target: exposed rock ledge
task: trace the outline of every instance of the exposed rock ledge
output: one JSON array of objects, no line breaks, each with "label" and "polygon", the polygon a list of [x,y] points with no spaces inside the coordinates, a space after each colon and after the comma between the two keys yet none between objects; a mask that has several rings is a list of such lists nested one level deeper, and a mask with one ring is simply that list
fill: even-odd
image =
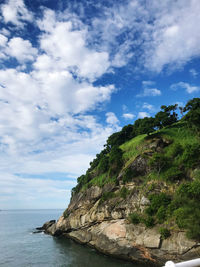
[{"label": "exposed rock ledge", "polygon": [[[185,233],[180,231],[172,231],[171,235],[167,240],[162,240],[157,227],[151,228],[146,228],[143,224],[135,225],[131,224],[127,219],[129,213],[135,210],[139,207],[142,211],[148,203],[148,199],[136,192],[129,196],[126,200],[115,198],[109,200],[101,203],[100,199],[102,192],[111,191],[117,192],[118,187],[107,184],[103,189],[93,186],[84,193],[78,193],[72,198],[68,208],[65,213],[65,219],[62,215],[57,222],[51,221],[44,224],[42,228],[38,228],[38,230],[43,230],[48,234],[56,236],[62,235],[72,239],[82,244],[86,244],[106,254],[121,258],[135,262],[145,263],[149,266],[161,266],[165,261],[169,260],[180,261],[189,259],[199,257],[200,253],[200,244],[194,241],[189,240],[185,237]],[[134,183],[128,186],[134,188]]]}]

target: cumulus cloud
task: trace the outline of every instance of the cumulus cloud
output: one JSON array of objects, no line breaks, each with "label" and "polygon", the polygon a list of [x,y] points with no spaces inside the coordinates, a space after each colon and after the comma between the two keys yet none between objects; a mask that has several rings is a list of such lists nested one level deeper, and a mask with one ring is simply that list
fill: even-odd
[{"label": "cumulus cloud", "polygon": [[142,107],[142,108],[147,109],[152,112],[153,110],[154,112],[154,106],[148,103],[144,103]]},{"label": "cumulus cloud", "polygon": [[125,113],[121,116],[125,119],[127,120],[131,120],[136,116],[134,114],[130,113]]},{"label": "cumulus cloud", "polygon": [[[9,59],[14,58],[18,61],[18,67],[14,68],[5,68],[0,70],[0,106],[1,110],[0,119],[0,140],[1,144],[0,151],[4,156],[0,166],[0,174],[8,173],[25,188],[32,187],[32,179],[22,179],[14,174],[19,173],[36,174],[41,175],[37,188],[33,190],[39,198],[38,191],[43,184],[42,174],[49,173],[63,172],[68,177],[76,177],[85,172],[94,156],[98,152],[102,149],[108,136],[119,129],[119,122],[114,113],[106,113],[106,125],[99,124],[97,115],[86,115],[90,111],[98,109],[100,105],[109,101],[112,94],[116,89],[112,84],[104,86],[96,86],[92,83],[103,74],[107,72],[110,65],[108,53],[88,46],[86,41],[88,33],[87,28],[80,23],[81,27],[75,29],[72,23],[67,19],[59,19],[53,11],[45,10],[44,15],[37,23],[41,31],[39,36],[38,47],[34,48],[30,40],[26,40],[18,36],[13,35],[10,39],[4,34],[0,33],[0,43],[2,50],[1,58],[5,57]],[[5,14],[4,19],[18,26],[23,26],[22,21],[29,20],[22,11],[16,11],[10,20],[4,11],[13,3],[11,1],[1,7]],[[6,185],[0,188],[0,194],[7,190]],[[60,187],[66,188],[66,183],[60,183]],[[68,200],[70,195],[70,191],[68,191]]]},{"label": "cumulus cloud", "polygon": [[146,88],[151,87],[155,85],[155,82],[153,81],[142,81],[142,84],[144,88]]},{"label": "cumulus cloud", "polygon": [[6,59],[7,55],[6,57],[5,51],[4,53],[7,43],[8,39],[5,35],[1,34],[0,35],[0,59]]},{"label": "cumulus cloud", "polygon": [[106,121],[108,124],[115,125],[119,123],[119,121],[115,114],[112,112],[107,112],[106,115]]},{"label": "cumulus cloud", "polygon": [[154,0],[144,5],[142,1],[135,0],[132,0],[116,4],[108,8],[101,7],[103,12],[100,16],[92,21],[94,36],[98,36],[100,46],[106,47],[107,51],[112,51],[113,61],[113,66],[121,67],[125,65],[129,62],[139,63],[149,70],[157,72],[161,72],[165,67],[178,68],[190,61],[191,59],[200,55],[200,34],[197,26],[200,22],[200,5],[198,0],[189,1],[183,0],[174,1],[168,0],[163,3],[160,1]]},{"label": "cumulus cloud", "polygon": [[7,43],[8,39],[5,35],[1,34],[0,35],[0,47],[5,47]]},{"label": "cumulus cloud", "polygon": [[15,58],[20,62],[29,61],[33,61],[35,58],[37,54],[37,49],[32,47],[32,45],[29,40],[25,40],[19,37],[15,37],[11,39],[10,40],[7,45],[7,47],[5,50],[5,51],[7,55]]},{"label": "cumulus cloud", "polygon": [[185,89],[187,93],[191,94],[192,93],[198,92],[200,91],[200,87],[199,86],[195,86],[191,85],[188,83],[183,82],[179,82],[179,83],[172,84],[170,87],[170,89],[175,90],[181,89]]},{"label": "cumulus cloud", "polygon": [[[0,143],[0,153],[4,155],[0,165],[0,173],[12,180],[31,188],[33,184],[32,180],[19,177],[13,173],[42,174],[49,172],[62,172],[69,176],[75,177],[84,172],[93,156],[102,149],[107,137],[115,131],[120,129],[118,117],[112,112],[106,112],[105,122],[101,124],[98,119],[97,113],[90,115],[93,110],[97,111],[105,103],[110,100],[112,93],[116,91],[115,85],[97,85],[96,81],[106,73],[115,72],[115,68],[121,68],[130,62],[140,69],[144,66],[149,70],[159,72],[169,65],[176,67],[183,65],[191,59],[199,55],[199,33],[198,29],[200,9],[198,0],[189,1],[181,0],[176,1],[168,0],[163,2],[155,0],[150,4],[142,5],[140,1],[134,0],[116,3],[112,1],[109,8],[103,6],[99,3],[101,13],[95,17],[88,17],[89,22],[87,26],[75,13],[70,13],[70,9],[57,13],[46,8],[42,9],[43,15],[35,20],[37,40],[34,44],[30,39],[25,39],[17,28],[24,27],[33,20],[33,15],[27,8],[22,0],[9,0],[0,5],[1,17],[5,24],[0,32],[1,62],[5,59],[5,67],[0,70]],[[161,91],[157,89],[153,81],[142,81],[142,92],[137,96],[144,97],[161,95]],[[200,87],[181,82],[177,85],[189,93],[198,92]],[[123,119],[133,119],[134,115],[124,108]],[[15,182],[9,187],[4,187],[2,182],[0,194],[5,190],[13,190]],[[138,113],[138,118],[149,117],[148,112],[142,111]],[[144,103],[143,108],[151,112],[153,108],[150,104]],[[7,67],[9,60],[18,64],[15,68]],[[37,188],[45,186],[40,179]],[[190,72],[195,77],[194,70]],[[68,185],[59,183],[64,187]]]},{"label": "cumulus cloud", "polygon": [[161,95],[161,91],[159,89],[155,88],[145,88],[142,93],[137,95],[137,97],[141,97],[152,96],[160,96]]},{"label": "cumulus cloud", "polygon": [[33,16],[32,14],[26,7],[23,0],[8,0],[5,4],[1,5],[1,9],[2,15],[4,19],[5,23],[9,23],[9,22],[19,27],[23,27],[24,23],[24,21],[31,21],[33,20]]},{"label": "cumulus cloud", "polygon": [[194,69],[190,69],[189,71],[193,78],[196,78],[198,76],[198,72]]},{"label": "cumulus cloud", "polygon": [[138,118],[141,118],[150,117],[150,114],[146,112],[139,112],[138,114]]},{"label": "cumulus cloud", "polygon": [[191,59],[196,56],[200,56],[200,34],[196,25],[198,25],[200,21],[200,5],[198,0],[194,0],[192,1],[167,1],[166,4],[160,5],[160,1],[154,2],[152,7],[157,9],[154,12],[155,20],[154,24],[152,28],[152,38],[148,45],[149,47],[149,51],[146,51],[146,66],[152,70],[159,72],[167,65],[169,65],[174,68],[175,67],[179,67],[183,65]]},{"label": "cumulus cloud", "polygon": [[[49,10],[45,10],[44,17],[43,19],[38,21],[38,25],[43,32],[40,38],[40,43],[41,49],[55,62],[56,60],[57,67],[64,68],[68,68],[77,75],[81,77],[86,78],[93,80],[100,76],[107,71],[110,65],[109,58],[109,53],[102,51],[96,51],[91,48],[88,48],[86,43],[87,33],[88,35],[87,29],[83,27],[77,30],[73,29],[73,24],[69,21],[58,21],[56,20],[54,12]],[[37,67],[39,67],[45,63],[48,58],[44,56],[39,58],[35,65]],[[43,64],[42,61],[46,61]]]}]

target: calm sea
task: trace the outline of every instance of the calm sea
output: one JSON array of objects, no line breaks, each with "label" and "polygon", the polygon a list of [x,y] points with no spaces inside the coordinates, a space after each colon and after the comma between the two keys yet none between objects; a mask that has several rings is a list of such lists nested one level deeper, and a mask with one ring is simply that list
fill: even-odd
[{"label": "calm sea", "polygon": [[10,210],[8,211],[0,211],[0,266],[11,267],[46,266],[50,267],[54,266],[87,267],[117,267],[122,266],[129,267],[142,267],[141,265],[137,265],[111,258],[103,255],[90,248],[78,244],[71,240],[62,238],[56,238],[42,233],[34,234],[32,233],[36,227],[41,226],[45,222],[52,219],[58,219],[63,211],[59,210]]}]

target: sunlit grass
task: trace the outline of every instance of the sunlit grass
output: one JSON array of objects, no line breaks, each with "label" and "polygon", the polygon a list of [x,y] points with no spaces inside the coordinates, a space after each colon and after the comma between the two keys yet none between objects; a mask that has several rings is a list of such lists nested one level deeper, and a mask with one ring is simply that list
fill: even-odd
[{"label": "sunlit grass", "polygon": [[145,134],[137,136],[136,137],[125,143],[120,146],[123,152],[123,159],[126,163],[126,165],[133,160],[134,160],[135,157],[140,154],[141,150],[142,147],[140,145],[143,143],[144,139],[147,135]]}]

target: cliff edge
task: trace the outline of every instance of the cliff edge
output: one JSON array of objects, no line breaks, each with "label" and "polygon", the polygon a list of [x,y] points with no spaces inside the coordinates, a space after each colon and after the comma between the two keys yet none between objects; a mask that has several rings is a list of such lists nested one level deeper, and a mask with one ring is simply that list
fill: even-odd
[{"label": "cliff edge", "polygon": [[106,254],[132,261],[154,266],[160,266],[168,260],[181,261],[199,257],[200,253],[200,208],[199,204],[200,196],[200,144],[199,140],[200,124],[200,99],[192,99],[186,106],[185,111],[190,110],[181,121],[177,121],[176,106],[162,107],[163,111],[156,114],[155,118],[147,118],[137,120],[134,125],[125,126],[121,131],[110,136],[103,151],[90,163],[90,167],[84,175],[80,176],[76,187],[72,189],[72,197],[68,207],[58,221],[46,223],[43,227],[46,233],[56,236],[66,236],[82,244],[86,244]]}]

